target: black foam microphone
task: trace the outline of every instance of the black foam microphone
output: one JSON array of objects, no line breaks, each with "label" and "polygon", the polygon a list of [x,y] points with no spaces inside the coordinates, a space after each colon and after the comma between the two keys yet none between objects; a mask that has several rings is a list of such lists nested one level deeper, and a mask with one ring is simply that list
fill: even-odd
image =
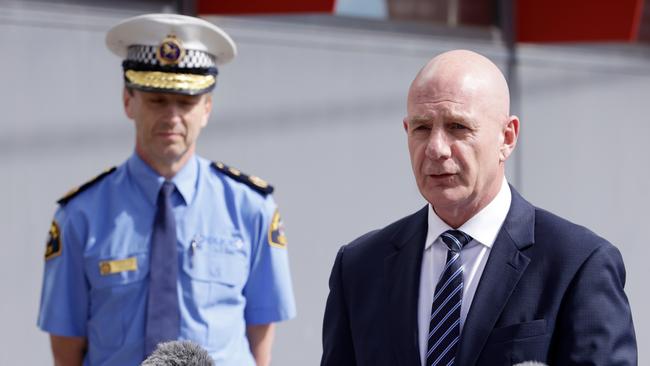
[{"label": "black foam microphone", "polygon": [[139,366],[215,366],[214,362],[207,351],[197,344],[190,341],[185,340],[183,341],[172,341],[158,344],[156,350]]}]

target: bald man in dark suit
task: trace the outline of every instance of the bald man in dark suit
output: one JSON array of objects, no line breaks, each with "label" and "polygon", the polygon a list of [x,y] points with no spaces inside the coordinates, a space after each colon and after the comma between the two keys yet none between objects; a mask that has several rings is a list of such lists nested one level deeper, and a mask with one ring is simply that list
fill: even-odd
[{"label": "bald man in dark suit", "polygon": [[428,203],[424,208],[381,229],[366,234],[340,249],[330,276],[330,290],[324,318],[322,366],[370,365],[374,366],[421,365],[494,366],[511,365],[526,361],[546,362],[551,365],[637,365],[637,349],[630,308],[624,291],[625,271],[621,255],[612,244],[588,230],[532,205],[523,198],[505,179],[505,164],[515,147],[519,133],[519,118],[510,114],[508,86],[501,72],[490,60],[473,52],[457,50],[438,55],[420,71],[410,87],[404,124],[412,166],[419,190]]}]

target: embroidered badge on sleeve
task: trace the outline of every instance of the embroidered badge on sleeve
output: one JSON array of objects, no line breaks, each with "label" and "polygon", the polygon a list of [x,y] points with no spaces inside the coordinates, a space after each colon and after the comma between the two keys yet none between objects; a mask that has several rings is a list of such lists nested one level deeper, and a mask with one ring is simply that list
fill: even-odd
[{"label": "embroidered badge on sleeve", "polygon": [[60,230],[57,221],[53,220],[50,227],[48,235],[46,248],[45,255],[45,259],[46,261],[56,257],[60,255],[62,250],[62,244],[60,238]]},{"label": "embroidered badge on sleeve", "polygon": [[276,209],[272,218],[270,226],[269,225],[268,240],[270,245],[275,247],[282,248],[286,248],[287,244],[287,239],[284,232],[284,227],[280,215],[279,210]]}]

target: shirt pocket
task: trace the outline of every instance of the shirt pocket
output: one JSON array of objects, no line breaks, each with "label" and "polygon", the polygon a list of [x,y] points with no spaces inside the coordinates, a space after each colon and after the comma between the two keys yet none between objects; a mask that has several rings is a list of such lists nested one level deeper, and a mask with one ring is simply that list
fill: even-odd
[{"label": "shirt pocket", "polygon": [[243,288],[248,275],[248,258],[247,251],[241,238],[236,236],[230,236],[226,237],[212,237],[204,238],[198,243],[190,243],[189,248],[184,255],[183,266],[183,270],[192,280],[213,283],[218,283],[228,287],[239,288]]},{"label": "shirt pocket", "polygon": [[149,271],[148,253],[137,253],[122,257],[92,258],[86,259],[86,272],[90,287],[89,301],[90,313],[88,324],[88,337],[91,344],[106,351],[118,348],[124,343],[125,335],[134,319],[138,318],[144,310],[146,295],[145,279]]}]

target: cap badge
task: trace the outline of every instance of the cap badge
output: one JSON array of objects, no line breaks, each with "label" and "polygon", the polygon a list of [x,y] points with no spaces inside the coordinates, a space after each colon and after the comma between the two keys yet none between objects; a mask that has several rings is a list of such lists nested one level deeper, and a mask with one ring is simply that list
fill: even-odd
[{"label": "cap badge", "polygon": [[185,51],[180,41],[174,34],[170,34],[165,38],[157,49],[156,56],[160,64],[164,66],[169,65],[175,65],[179,63],[183,57],[185,53]]}]

